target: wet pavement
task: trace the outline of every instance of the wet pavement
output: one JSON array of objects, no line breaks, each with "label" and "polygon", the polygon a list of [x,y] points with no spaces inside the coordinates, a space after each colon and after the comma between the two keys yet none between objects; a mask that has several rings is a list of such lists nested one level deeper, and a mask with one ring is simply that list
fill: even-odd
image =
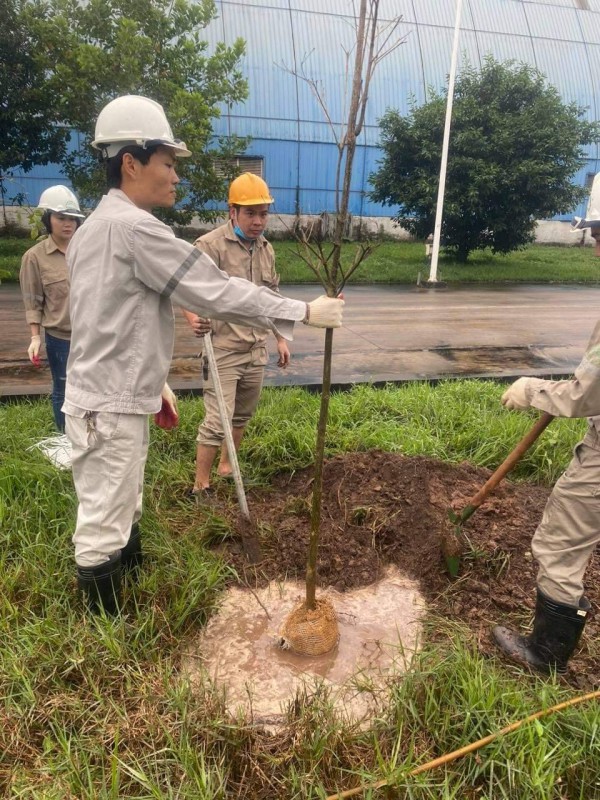
[{"label": "wet pavement", "polygon": [[[506,379],[522,375],[562,377],[571,374],[579,362],[600,312],[600,286],[520,285],[481,286],[466,285],[440,289],[420,289],[415,286],[356,286],[345,289],[346,304],[343,328],[334,333],[333,385],[343,388],[358,383],[380,383],[467,377],[488,377]],[[0,286],[0,397],[14,397],[48,393],[50,385],[49,367],[35,368],[27,360],[28,333],[18,285],[4,284]],[[285,372],[277,367],[273,346],[265,378],[266,386],[320,386],[325,332],[298,324],[292,349],[292,363]],[[176,391],[196,393],[202,389],[197,342],[180,312],[176,312],[176,341],[169,382]],[[318,286],[282,286],[282,292],[291,297],[310,300],[320,293]]]}]

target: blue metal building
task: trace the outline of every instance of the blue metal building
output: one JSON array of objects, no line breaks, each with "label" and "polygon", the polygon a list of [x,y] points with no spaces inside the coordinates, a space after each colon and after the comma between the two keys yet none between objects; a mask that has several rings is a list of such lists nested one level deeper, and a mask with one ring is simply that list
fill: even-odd
[{"label": "blue metal building", "polygon": [[[344,118],[345,50],[352,46],[353,36],[352,0],[216,0],[218,18],[205,30],[212,49],[220,40],[230,45],[239,36],[247,42],[242,68],[249,81],[248,101],[224,110],[214,129],[217,134],[234,133],[253,137],[246,155],[252,157],[273,191],[278,214],[315,213],[334,209],[334,176],[337,154],[333,131],[308,84],[297,76],[301,71],[320,82],[334,127]],[[479,65],[488,53],[500,60],[512,59],[534,65],[556,86],[564,100],[586,107],[589,119],[599,119],[600,97],[600,0],[464,0],[459,49],[472,65]],[[427,87],[444,88],[450,63],[456,5],[455,0],[382,0],[380,15],[383,21],[402,16],[398,32],[406,41],[381,62],[373,80],[365,125],[356,154],[350,211],[355,215],[389,216],[391,211],[367,200],[368,176],[378,166],[378,120],[389,106],[407,112],[411,95],[419,103],[425,100]],[[45,186],[62,179],[56,168],[49,167],[23,176],[32,202]],[[600,167],[596,145],[588,148],[587,160],[576,179],[583,185]]]}]

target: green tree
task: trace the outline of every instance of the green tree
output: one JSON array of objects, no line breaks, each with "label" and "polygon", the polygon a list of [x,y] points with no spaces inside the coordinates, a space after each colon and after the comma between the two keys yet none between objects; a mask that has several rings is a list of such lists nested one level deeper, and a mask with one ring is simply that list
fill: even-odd
[{"label": "green tree", "polygon": [[[63,157],[68,132],[56,124],[59,119],[47,86],[47,79],[43,69],[38,61],[35,47],[21,13],[21,4],[16,0],[0,0],[0,13],[2,21],[0,28],[0,190],[3,208],[8,191],[6,182],[16,168],[28,172],[33,166],[59,160]],[[15,203],[15,197],[11,195],[7,201]]]},{"label": "green tree", "polygon": [[[488,56],[480,72],[466,65],[456,81],[442,227],[442,243],[463,263],[472,251],[490,247],[493,253],[506,253],[522,247],[534,239],[536,220],[570,212],[584,197],[586,191],[572,184],[571,179],[583,162],[584,146],[600,138],[600,126],[583,120],[584,110],[576,105],[563,103],[556,88],[547,84],[545,78],[530,66],[511,62],[500,63]],[[396,110],[388,110],[380,121],[383,156],[377,171],[370,176],[371,198],[386,205],[401,207],[395,219],[416,236],[423,238],[433,231],[442,146],[446,96],[432,91],[428,102],[419,107],[413,102],[408,116],[402,117]]]},{"label": "green tree", "polygon": [[82,199],[95,202],[105,188],[104,174],[91,147],[95,121],[101,108],[116,96],[130,93],[148,96],[162,104],[176,136],[185,141],[193,156],[178,163],[178,171],[182,179],[179,209],[166,215],[173,221],[184,224],[196,213],[208,219],[214,214],[203,209],[208,201],[224,197],[227,185],[233,176],[233,169],[216,169],[216,163],[228,165],[232,156],[246,148],[247,140],[236,137],[223,137],[214,142],[212,121],[219,116],[222,108],[247,98],[247,83],[238,67],[245,43],[239,38],[230,48],[220,43],[211,54],[201,32],[217,16],[214,0],[26,0],[29,27],[38,44],[39,58],[49,72],[49,84],[62,121],[76,132],[76,147],[63,160],[65,171]]}]

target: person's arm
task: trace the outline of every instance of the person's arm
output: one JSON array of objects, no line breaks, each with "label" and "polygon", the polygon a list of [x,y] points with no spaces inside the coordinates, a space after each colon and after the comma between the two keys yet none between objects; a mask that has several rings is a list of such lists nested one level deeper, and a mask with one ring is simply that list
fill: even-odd
[{"label": "person's arm", "polygon": [[44,301],[44,291],[39,269],[39,265],[35,256],[25,252],[22,259],[19,279],[26,316],[26,320],[29,324],[30,330],[30,342],[27,352],[30,361],[36,366],[40,365],[39,353],[41,348],[41,324]]},{"label": "person's arm", "polygon": [[136,277],[148,286],[182,307],[204,317],[212,317],[245,325],[267,328],[275,327],[278,333],[286,339],[292,339],[294,321],[301,321],[317,327],[337,327],[341,326],[342,300],[318,297],[316,305],[284,297],[264,287],[259,287],[241,278],[230,277],[213,263],[211,259],[194,246],[174,237],[172,231],[157,220],[144,220],[133,228],[133,248]]},{"label": "person's arm", "polygon": [[194,313],[185,309],[181,309],[183,314],[190,326],[195,336],[202,337],[211,332],[211,320],[205,317],[201,317]]},{"label": "person's arm", "polygon": [[508,409],[522,409],[533,407],[559,417],[587,417],[600,415],[600,324],[597,325],[587,350],[572,379],[555,381],[541,379],[533,377],[521,378],[511,385],[502,397],[502,402]]},{"label": "person's arm", "polygon": [[274,334],[277,341],[278,362],[277,363],[278,366],[284,369],[288,367],[291,359],[291,354],[286,340],[282,337],[276,334]]},{"label": "person's arm", "polygon": [[[182,311],[195,336],[202,337],[211,331],[211,324],[209,318],[199,316],[195,312],[182,309]],[[210,249],[205,242],[204,243],[200,237],[194,241],[194,246],[207,253],[218,267],[219,265],[218,259],[212,253]]]},{"label": "person's arm", "polygon": [[[277,364],[280,368],[285,369],[289,366],[291,358],[291,353],[286,340],[275,331],[272,331],[277,343],[278,360]],[[279,289],[280,277],[275,268],[275,254],[271,244],[268,242],[265,246],[269,255],[270,267],[270,274],[267,281],[264,281],[267,286],[275,292],[279,293]]]}]

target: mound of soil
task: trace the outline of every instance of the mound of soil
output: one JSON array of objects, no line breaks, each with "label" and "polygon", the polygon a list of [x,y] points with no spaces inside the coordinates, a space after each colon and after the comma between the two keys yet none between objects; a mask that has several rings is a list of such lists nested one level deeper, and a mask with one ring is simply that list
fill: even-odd
[{"label": "mound of soil", "polygon": [[[441,549],[442,533],[453,533],[447,512],[448,507],[460,512],[492,472],[466,463],[454,466],[434,459],[375,451],[338,455],[325,463],[318,572],[320,587],[332,586],[341,591],[376,582],[386,564],[393,564],[418,582],[433,611],[469,625],[484,653],[497,653],[490,636],[491,625],[505,622],[525,630],[531,621],[535,598],[535,566],[530,551],[530,543],[549,494],[548,487],[504,481],[463,526],[470,545],[461,559],[459,578],[449,579]],[[238,542],[230,544],[225,553],[246,583],[257,584],[276,579],[304,579],[312,497],[313,472],[311,468],[288,475],[277,475],[269,489],[249,493],[248,500],[251,517],[260,533],[263,557],[257,568],[249,567]],[[589,619],[579,652],[566,679],[585,689],[600,686],[600,666],[589,645],[600,633],[597,614]],[[586,574],[586,593],[595,609],[600,606],[600,557],[595,554]],[[239,516],[231,501],[222,508],[233,521]]]}]

